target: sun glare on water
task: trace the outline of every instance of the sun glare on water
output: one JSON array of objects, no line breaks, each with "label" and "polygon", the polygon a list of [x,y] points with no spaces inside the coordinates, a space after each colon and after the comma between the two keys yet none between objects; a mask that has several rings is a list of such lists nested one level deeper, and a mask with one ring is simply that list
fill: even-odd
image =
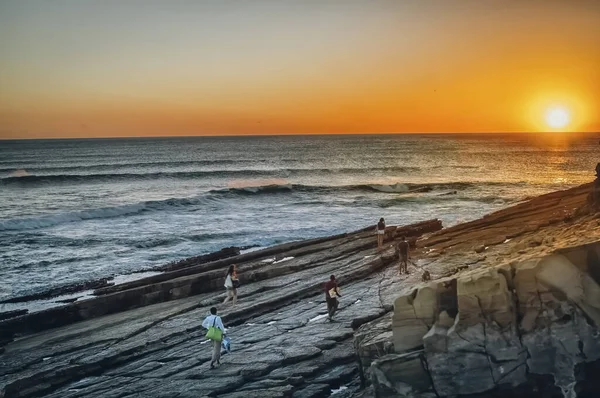
[{"label": "sun glare on water", "polygon": [[570,122],[570,115],[568,111],[564,108],[558,107],[554,107],[556,108],[551,108],[547,110],[545,119],[548,126],[553,129],[562,129],[568,126]]}]

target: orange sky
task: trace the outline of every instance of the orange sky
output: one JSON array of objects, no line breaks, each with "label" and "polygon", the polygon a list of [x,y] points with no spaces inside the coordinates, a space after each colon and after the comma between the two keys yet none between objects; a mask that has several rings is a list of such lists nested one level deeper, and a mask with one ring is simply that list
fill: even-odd
[{"label": "orange sky", "polygon": [[77,137],[167,135],[460,132],[547,131],[543,113],[551,106],[565,107],[572,117],[567,130],[600,132],[600,0],[516,0],[494,1],[468,0],[260,1],[167,1],[77,2],[57,0],[50,2],[7,0],[0,4],[0,138]]}]

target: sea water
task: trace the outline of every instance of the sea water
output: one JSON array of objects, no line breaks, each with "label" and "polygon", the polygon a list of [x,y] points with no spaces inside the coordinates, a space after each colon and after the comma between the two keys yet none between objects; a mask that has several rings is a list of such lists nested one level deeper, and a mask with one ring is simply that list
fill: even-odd
[{"label": "sea water", "polygon": [[222,137],[0,141],[0,299],[38,292],[51,287],[103,277],[125,275],[172,261],[213,251],[229,246],[263,247],[279,243],[346,232],[374,224],[383,216],[388,224],[406,224],[437,217],[447,226],[471,220],[529,197],[591,181],[600,152],[597,137],[549,140],[536,136],[503,134],[499,135],[400,135],[332,136]]}]

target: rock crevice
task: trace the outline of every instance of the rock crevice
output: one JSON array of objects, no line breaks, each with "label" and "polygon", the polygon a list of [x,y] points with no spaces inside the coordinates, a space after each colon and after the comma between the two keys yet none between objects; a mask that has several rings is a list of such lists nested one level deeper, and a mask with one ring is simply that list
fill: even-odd
[{"label": "rock crevice", "polygon": [[[395,299],[392,320],[392,330],[395,353],[389,353],[372,362],[368,371],[375,389],[383,396],[407,396],[428,392],[440,397],[449,397],[484,393],[497,390],[524,388],[536,377],[550,377],[565,397],[576,397],[576,391],[584,388],[577,378],[576,368],[585,363],[593,363],[600,358],[600,287],[590,273],[595,261],[585,261],[600,253],[600,242],[595,244],[569,248],[569,258],[559,252],[521,262],[463,273],[449,280],[444,279],[421,285]],[[408,366],[413,374],[416,368],[422,367],[422,378],[414,381],[402,374]],[[453,307],[447,303],[456,291],[457,312],[453,320],[447,311]],[[419,355],[420,361],[409,361],[407,355]],[[535,397],[534,389],[527,392]],[[423,387],[429,380],[429,388]]]}]

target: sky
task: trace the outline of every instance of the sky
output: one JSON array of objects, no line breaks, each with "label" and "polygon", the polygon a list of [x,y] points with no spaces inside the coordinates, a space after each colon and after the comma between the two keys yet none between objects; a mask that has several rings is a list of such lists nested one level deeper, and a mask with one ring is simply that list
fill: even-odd
[{"label": "sky", "polygon": [[[251,0],[89,0],[0,0],[0,138],[208,135],[470,132],[600,131],[600,1],[596,0]],[[568,115],[567,125],[551,127],[547,121],[552,108]]]}]

